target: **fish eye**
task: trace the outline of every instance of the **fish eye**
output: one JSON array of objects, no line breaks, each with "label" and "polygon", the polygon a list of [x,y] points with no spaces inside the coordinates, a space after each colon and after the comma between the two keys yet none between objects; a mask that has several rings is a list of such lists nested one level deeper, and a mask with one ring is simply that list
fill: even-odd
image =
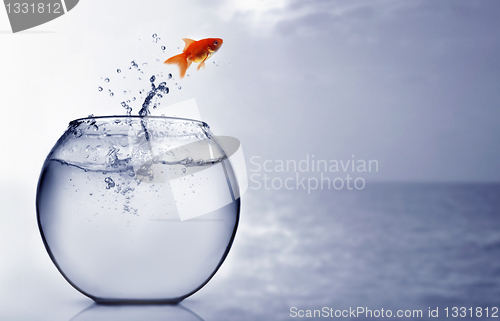
[{"label": "fish eye", "polygon": [[214,41],[213,43],[216,47],[218,45],[218,41]]}]

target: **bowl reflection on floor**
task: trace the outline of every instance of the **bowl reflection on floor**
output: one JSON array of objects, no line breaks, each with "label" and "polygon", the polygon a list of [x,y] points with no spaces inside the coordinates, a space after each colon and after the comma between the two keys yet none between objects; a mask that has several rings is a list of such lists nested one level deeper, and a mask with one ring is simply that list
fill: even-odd
[{"label": "bowl reflection on floor", "polygon": [[149,305],[108,305],[96,304],[94,303],[78,313],[69,320],[70,321],[123,321],[139,321],[146,320],[150,321],[165,320],[188,321],[203,321],[203,319],[191,310],[179,304]]}]

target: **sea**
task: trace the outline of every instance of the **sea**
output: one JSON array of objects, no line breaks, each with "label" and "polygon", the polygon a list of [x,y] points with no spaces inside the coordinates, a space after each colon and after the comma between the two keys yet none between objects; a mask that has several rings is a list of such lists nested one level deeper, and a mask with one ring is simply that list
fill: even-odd
[{"label": "sea", "polygon": [[[218,289],[210,287],[212,297],[218,297],[217,303],[204,315],[211,320],[260,320],[389,319],[393,320],[416,319],[420,320],[453,319],[500,319],[500,183],[369,183],[361,190],[315,190],[309,194],[303,190],[250,190],[243,196],[240,226],[229,258],[230,274],[223,277],[228,281]],[[205,294],[202,289],[193,310],[203,312]]]},{"label": "sea", "polygon": [[[36,280],[13,287],[13,295],[30,290],[29,309],[14,309],[15,305],[0,313],[9,321],[14,314],[17,320],[68,320],[72,321],[155,320],[253,321],[261,320],[496,320],[500,318],[500,183],[379,183],[367,181],[363,190],[314,190],[308,194],[306,190],[249,189],[242,197],[239,226],[231,251],[220,269],[205,287],[176,306],[114,306],[98,305],[76,292],[59,277],[55,268],[32,274],[34,279],[52,273],[56,278],[49,289]],[[54,296],[46,308],[37,302],[43,302],[43,293],[53,288]],[[69,300],[57,293],[75,294]],[[22,298],[12,298],[11,303]]]}]

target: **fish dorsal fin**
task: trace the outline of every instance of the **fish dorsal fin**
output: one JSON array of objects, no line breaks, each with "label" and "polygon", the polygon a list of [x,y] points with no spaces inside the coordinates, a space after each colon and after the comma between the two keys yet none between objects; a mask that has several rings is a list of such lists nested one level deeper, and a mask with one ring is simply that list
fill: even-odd
[{"label": "fish dorsal fin", "polygon": [[184,43],[185,41],[185,46],[183,50],[184,51],[186,50],[191,43],[195,42],[196,41],[188,38],[183,38]]}]

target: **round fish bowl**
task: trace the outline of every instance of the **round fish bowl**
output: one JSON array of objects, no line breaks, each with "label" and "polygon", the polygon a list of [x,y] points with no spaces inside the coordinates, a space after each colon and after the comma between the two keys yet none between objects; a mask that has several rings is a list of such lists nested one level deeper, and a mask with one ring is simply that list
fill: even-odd
[{"label": "round fish bowl", "polygon": [[110,116],[80,119],[71,122],[69,127],[52,149],[43,166],[39,180],[36,200],[38,224],[48,254],[64,278],[76,289],[97,302],[106,303],[171,303],[178,302],[199,290],[211,279],[226,258],[236,233],[239,218],[240,200],[234,173],[227,156],[205,122],[167,117]]}]

